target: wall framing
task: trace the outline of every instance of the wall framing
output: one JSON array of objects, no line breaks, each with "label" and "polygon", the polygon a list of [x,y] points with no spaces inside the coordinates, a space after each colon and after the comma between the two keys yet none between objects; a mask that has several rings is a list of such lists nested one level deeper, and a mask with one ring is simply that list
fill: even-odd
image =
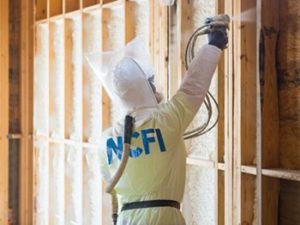
[{"label": "wall framing", "polygon": [[[267,128],[272,130],[279,125],[267,120],[270,113],[276,114],[276,104],[269,108],[265,108],[261,113],[263,127],[260,134],[253,126],[248,134],[241,131],[251,125],[244,118],[249,118],[254,124],[259,125],[259,99],[261,91],[257,84],[259,53],[259,33],[261,26],[264,33],[270,28],[279,26],[272,19],[277,16],[272,13],[279,6],[270,0],[250,0],[226,1],[218,0],[218,12],[224,12],[232,15],[236,15],[255,6],[257,13],[256,26],[231,22],[229,34],[229,47],[225,52],[218,69],[219,74],[224,74],[223,78],[219,76],[220,104],[224,111],[221,115],[221,123],[219,123],[218,154],[214,161],[188,160],[188,163],[206,167],[215,168],[218,184],[215,189],[218,195],[217,225],[225,225],[252,224],[255,219],[257,224],[277,224],[274,220],[278,204],[277,200],[279,193],[281,180],[300,181],[300,171],[282,168],[278,161],[278,154],[274,154],[275,158],[268,157],[270,151],[278,151],[276,143],[268,143],[272,148],[265,147],[269,134]],[[33,224],[34,201],[33,197],[35,180],[34,176],[33,139],[33,123],[32,119],[33,111],[33,95],[32,91],[33,77],[33,50],[32,46],[33,40],[32,31],[33,17],[32,10],[34,6],[32,0],[22,0],[22,19],[22,38],[21,66],[22,70],[22,132],[20,136],[22,141],[21,170],[21,224]],[[178,67],[168,67],[168,63],[172,60],[176,62],[180,62],[180,56],[173,58],[168,58],[167,39],[166,33],[168,16],[175,12],[173,7],[169,9],[158,6],[151,0],[151,9],[152,27],[158,26],[160,30],[151,30],[150,45],[156,69],[163,72],[181,70],[183,63],[177,63]],[[66,0],[56,5],[54,1],[38,0],[35,9],[35,23],[39,24],[52,21],[63,17],[65,18],[99,8],[99,4],[103,4],[105,11],[109,13],[110,8],[118,5],[122,1],[82,1]],[[1,36],[1,57],[6,60],[1,60],[1,99],[0,136],[1,160],[7,157],[8,143],[6,136],[8,132],[8,81],[3,71],[8,71],[8,51],[7,47],[8,35],[8,28],[5,22],[8,17],[7,12],[8,0],[1,0],[0,27],[1,31],[6,30],[7,35]],[[0,191],[0,199],[6,199],[8,192],[6,180],[8,175],[7,165],[1,162]],[[273,85],[274,71],[268,76],[270,86],[265,84],[263,95],[265,99],[272,99],[277,95]],[[162,79],[160,83],[168,85],[171,95],[180,80],[179,73],[175,77]],[[7,212],[6,204],[0,204],[0,224],[6,224]],[[272,54],[264,55],[269,71],[274,70],[272,62]],[[183,4],[184,0],[177,2],[177,13],[186,12]],[[103,127],[107,127],[109,123],[109,111],[103,111],[103,116],[107,120],[103,123]],[[272,39],[266,39],[265,47],[271,49],[274,44]],[[184,25],[185,21],[175,17],[175,25]],[[241,85],[248,82],[252,83],[250,89],[243,89]],[[106,95],[103,99],[103,105],[109,105]],[[247,111],[248,107],[254,108],[250,116]],[[126,36],[132,36],[132,31],[127,29]],[[253,95],[259,97],[249,102],[249,98]],[[255,66],[253,70],[247,70],[249,65]],[[172,49],[179,54],[178,46]],[[176,41],[177,45],[182,41],[179,37]],[[75,143],[69,140],[63,140],[67,143]],[[156,56],[161,60],[154,60]],[[89,143],[82,143],[88,147]],[[256,51],[247,51],[251,48]],[[274,6],[274,10],[268,9]],[[249,199],[245,203],[244,199]],[[181,31],[176,30],[177,34]],[[64,16],[60,16],[63,12]]]}]

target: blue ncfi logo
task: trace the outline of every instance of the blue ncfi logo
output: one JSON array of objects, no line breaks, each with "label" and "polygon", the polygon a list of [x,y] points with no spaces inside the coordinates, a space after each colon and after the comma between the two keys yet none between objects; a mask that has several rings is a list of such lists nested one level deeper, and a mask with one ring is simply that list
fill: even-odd
[{"label": "blue ncfi logo", "polygon": [[[153,143],[158,142],[159,147],[161,152],[165,152],[166,150],[165,144],[160,129],[154,129],[150,128],[150,129],[141,130],[140,132],[133,132],[132,137],[132,139],[142,138],[143,145],[144,149],[137,147],[130,149],[129,156],[133,158],[136,158],[140,156],[143,152],[144,151],[146,156],[150,154],[150,143]],[[123,138],[122,136],[118,136],[116,140],[116,141],[112,138],[107,139],[106,145],[107,149],[107,152],[108,164],[112,164],[113,158],[113,153],[116,155],[119,160],[121,160],[123,151]]]}]

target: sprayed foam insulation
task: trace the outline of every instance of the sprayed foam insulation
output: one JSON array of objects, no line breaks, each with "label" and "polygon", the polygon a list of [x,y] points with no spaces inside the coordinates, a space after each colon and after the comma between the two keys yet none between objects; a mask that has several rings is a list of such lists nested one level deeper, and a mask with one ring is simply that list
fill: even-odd
[{"label": "sprayed foam insulation", "polygon": [[[114,8],[111,10],[111,16],[109,20],[109,23],[107,23],[108,38],[109,42],[108,44],[108,48],[114,50],[124,46],[125,44],[125,15],[123,6],[119,6]],[[112,102],[111,101],[110,119],[112,124],[117,121],[121,121],[120,115],[122,115],[121,110],[120,112],[120,107]]]},{"label": "sprayed foam insulation", "polygon": [[62,20],[56,22],[50,23],[50,60],[49,89],[50,93],[49,98],[50,96],[49,107],[49,131],[51,137],[58,137],[63,138],[64,134],[64,24]]},{"label": "sprayed foam insulation", "polygon": [[[95,148],[83,148],[83,193],[83,200],[82,205],[83,213],[82,224],[98,225],[101,224],[101,180],[99,159],[98,154],[98,150]],[[101,133],[102,126],[101,122],[102,116],[102,108],[100,84],[93,73],[85,65],[84,76],[83,80],[86,82],[83,84],[84,92],[84,101],[86,105],[82,107],[87,107],[87,122],[84,128],[88,130],[83,132],[88,136],[88,142],[96,143]],[[83,26],[83,48],[84,52],[100,51],[102,47],[101,40],[102,35],[101,12],[96,10],[92,13],[84,15]]]},{"label": "sprayed foam insulation", "polygon": [[49,167],[48,146],[48,142],[43,140],[37,140],[35,143],[35,153],[36,163],[35,167],[36,175],[36,213],[35,218],[36,220],[36,224],[41,225],[49,225],[49,171]]},{"label": "sprayed foam insulation", "polygon": [[[34,97],[35,101],[34,108],[34,122],[35,134],[48,136],[49,98],[49,50],[49,32],[48,25],[43,24],[36,27],[35,55],[34,72],[35,73],[34,80]],[[36,140],[34,146],[34,152],[36,160],[35,170],[36,172],[36,216],[35,214],[36,223],[40,225],[48,225],[49,199],[49,171],[48,142],[45,140]]]},{"label": "sprayed foam insulation", "polygon": [[149,14],[150,10],[149,1],[147,0],[137,0],[136,3],[135,11],[134,12],[136,20],[136,28],[135,32],[136,36],[140,36],[143,39],[145,47],[149,50],[149,46],[150,28],[150,19]]},{"label": "sprayed foam insulation", "polygon": [[82,225],[82,153],[81,148],[73,145],[66,145],[65,148],[65,225]]},{"label": "sprayed foam insulation", "polygon": [[[49,131],[51,137],[60,138],[64,138],[64,24],[62,20],[50,24],[50,69],[49,88],[50,92],[49,99]],[[49,153],[49,225],[64,225],[64,146],[61,144],[50,144]]]},{"label": "sprayed foam insulation", "polygon": [[[85,63],[84,82],[84,97],[86,104],[85,106],[87,121],[86,127],[84,127],[86,136],[87,136],[89,142],[96,143],[101,133],[101,126],[102,128],[101,120],[102,116],[101,115],[102,104],[101,99],[101,92],[100,85],[99,81],[91,70],[90,70]],[[102,28],[101,21],[101,11],[95,11],[94,13],[88,14],[84,16],[84,23],[83,27],[84,31],[83,36],[83,44],[84,52],[92,52],[101,50],[102,47],[101,42],[102,33],[101,28]]]},{"label": "sprayed foam insulation", "polygon": [[98,152],[98,148],[88,148],[84,150],[83,169],[84,173],[83,180],[83,224],[96,225],[101,224],[101,204],[102,200],[101,183],[102,180],[100,172],[100,161]]},{"label": "sprayed foam insulation", "polygon": [[72,22],[72,26],[71,30],[72,34],[72,44],[73,42],[72,49],[72,96],[71,125],[71,131],[70,138],[74,140],[80,140],[82,133],[82,47],[81,49],[82,43],[82,34],[81,36],[82,25],[81,18],[75,18]]},{"label": "sprayed foam insulation", "polygon": [[[191,154],[189,155],[206,159],[214,160],[217,143],[217,129],[215,128],[199,138],[192,139],[191,141],[187,142],[188,148],[188,152]],[[192,12],[193,30],[194,30],[201,26],[207,17],[215,14],[215,3],[212,1],[199,0],[197,1],[193,1],[192,6]],[[207,118],[207,112],[203,104],[201,108],[197,114],[194,120],[189,129],[193,129],[202,124]],[[213,96],[217,97],[217,74],[215,74],[210,87],[210,91],[213,95]],[[199,39],[196,46],[196,52],[202,45],[207,43],[207,36],[203,34]],[[212,118],[213,122],[216,118],[216,114],[213,114]]]},{"label": "sprayed foam insulation", "polygon": [[[81,140],[82,134],[82,63],[82,42],[81,33],[82,27],[81,16],[73,19],[67,24],[71,28],[66,30],[71,33],[65,34],[69,37],[70,35],[72,45],[71,52],[71,63],[72,67],[71,74],[71,112],[70,135],[70,139],[75,140]],[[78,225],[82,224],[82,160],[82,148],[72,145],[65,145],[64,161],[65,165],[65,225]]]},{"label": "sprayed foam insulation", "polygon": [[[122,6],[113,8],[111,12],[111,16],[108,24],[107,25],[108,30],[109,42],[108,49],[117,49],[124,46],[125,42],[125,38],[123,39],[119,37],[125,37],[125,20],[124,7]],[[150,10],[149,1],[145,0],[139,0],[135,1],[134,14],[136,19],[135,29],[135,36],[139,36],[143,39],[146,49],[149,50],[150,24],[149,14]],[[120,116],[122,114],[118,106],[112,103],[111,106],[111,123],[122,120]]]},{"label": "sprayed foam insulation", "polygon": [[183,204],[183,213],[186,220],[186,224],[193,225],[205,224],[206,225],[215,225],[215,189],[215,181],[214,177],[215,169],[201,168],[193,166],[187,166],[187,179],[185,189],[184,199]]},{"label": "sprayed foam insulation", "polygon": [[[215,202],[216,195],[215,186],[215,182],[216,182],[214,169],[206,169],[193,166],[188,166],[184,201],[183,202],[184,208],[183,212],[186,219],[186,223],[193,225],[199,224],[212,225],[216,224],[215,217],[215,211],[216,207]],[[186,142],[187,150],[189,157],[195,157],[203,159],[214,160],[217,148],[217,130],[215,127],[214,129],[200,137],[192,139]],[[215,5],[214,1],[199,0],[191,1],[192,13],[191,17],[192,25],[192,30],[196,30],[199,26],[203,25],[206,17],[215,15]],[[202,124],[207,118],[207,112],[203,104],[189,128],[192,129],[197,127]],[[210,87],[210,92],[217,98],[217,74],[215,74]],[[200,37],[196,45],[196,52],[202,45],[207,43],[207,35]],[[216,120],[216,114],[213,113],[212,120]]]},{"label": "sprayed foam insulation", "polygon": [[48,27],[45,23],[41,25],[37,26],[36,31],[35,55],[34,70],[34,97],[35,101],[34,108],[34,123],[35,133],[42,134],[46,136],[48,135],[48,128],[49,96],[49,73],[48,75],[49,67],[49,51],[48,47],[49,43],[48,36],[49,32]]}]

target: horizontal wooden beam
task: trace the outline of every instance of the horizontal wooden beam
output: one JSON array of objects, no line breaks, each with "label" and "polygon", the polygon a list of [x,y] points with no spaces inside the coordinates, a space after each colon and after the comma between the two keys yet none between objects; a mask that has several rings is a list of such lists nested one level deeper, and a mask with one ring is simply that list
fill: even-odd
[{"label": "horizontal wooden beam", "polygon": [[290,180],[296,181],[300,181],[300,170],[296,170],[278,169],[262,169],[262,174],[265,176],[267,176],[275,178]]},{"label": "horizontal wooden beam", "polygon": [[256,166],[252,166],[244,165],[242,166],[241,167],[241,172],[247,174],[253,175],[257,175],[257,170]]}]

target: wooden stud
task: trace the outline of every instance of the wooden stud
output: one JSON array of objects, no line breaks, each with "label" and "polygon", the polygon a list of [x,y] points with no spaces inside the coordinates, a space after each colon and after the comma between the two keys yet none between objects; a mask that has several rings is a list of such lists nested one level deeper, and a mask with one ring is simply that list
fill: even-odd
[{"label": "wooden stud", "polygon": [[1,56],[0,65],[0,100],[1,104],[0,115],[1,113],[0,120],[0,156],[1,160],[0,169],[0,202],[1,200],[0,209],[0,224],[4,225],[8,224],[8,169],[8,151],[9,149],[7,136],[9,127],[9,14],[8,16],[9,8],[9,0],[5,0],[0,2],[0,33],[1,31],[0,40],[0,58]]},{"label": "wooden stud", "polygon": [[[224,122],[225,132],[224,149],[225,171],[225,179],[224,183],[225,191],[225,225],[233,225],[233,215],[232,211],[233,207],[233,201],[232,197],[233,193],[233,186],[232,188],[233,180],[233,157],[232,159],[233,151],[233,100],[233,79],[234,71],[233,64],[234,66],[233,55],[233,45],[234,41],[233,30],[233,24],[231,21],[230,25],[230,29],[228,33],[228,48],[225,52],[225,70],[224,87],[225,91],[224,106]],[[224,8],[225,8],[224,12],[229,15],[233,15],[233,5],[231,1],[226,1]]]},{"label": "wooden stud", "polygon": [[33,91],[32,87],[33,83],[33,50],[32,46],[33,40],[33,4],[31,0],[22,0],[21,3],[21,70],[21,109],[22,113],[21,118],[21,132],[23,136],[21,140],[20,163],[20,174],[21,172],[20,181],[20,224],[33,224],[33,207],[34,179],[33,175],[34,171],[33,164],[33,146],[32,139],[29,138],[33,131]]},{"label": "wooden stud", "polygon": [[152,30],[153,34],[153,43],[152,45],[154,54],[153,57],[154,61],[153,62],[156,74],[157,74],[156,79],[157,87],[163,88],[160,90],[166,98],[169,98],[168,93],[168,78],[167,73],[168,75],[168,47],[167,40],[168,42],[167,25],[168,27],[167,18],[167,7],[163,7],[162,5],[153,2],[153,12],[154,18],[153,25],[154,29]]},{"label": "wooden stud", "polygon": [[[263,169],[262,172],[263,175],[266,176],[270,177],[283,179],[295,181],[300,181],[300,170],[295,170],[277,169]],[[271,182],[273,183],[277,182],[275,181]],[[276,184],[277,186],[279,185],[277,184]],[[270,204],[272,203],[267,203]],[[270,209],[270,206],[269,207]]]},{"label": "wooden stud", "polygon": [[225,210],[225,195],[224,176],[224,172],[222,171],[218,171],[218,176],[217,181],[218,181],[217,185],[218,193],[217,192],[218,196],[217,213],[217,219],[216,224],[219,225],[224,225],[225,223],[225,214],[224,216]]},{"label": "wooden stud", "polygon": [[[218,78],[217,87],[218,98],[217,96],[218,106],[219,120],[217,126],[217,148],[215,156],[215,164],[219,165],[220,162],[224,162],[224,149],[225,151],[224,144],[225,135],[224,112],[224,101],[225,95],[224,97],[225,85],[225,58],[223,53],[218,64],[217,73]],[[224,172],[219,171],[219,166],[218,166],[215,168],[216,184],[216,190],[217,196],[215,201],[216,206],[216,224],[221,225],[225,225],[225,214],[224,216],[225,209],[224,182]],[[216,0],[216,14],[225,14],[225,2],[221,0]]]},{"label": "wooden stud", "polygon": [[[242,178],[241,171],[241,163],[250,165],[255,163],[256,151],[256,114],[257,106],[255,97],[257,93],[256,76],[256,15],[254,11],[253,16],[249,10],[252,10],[256,8],[256,0],[247,0],[245,1],[234,1],[234,16],[236,17],[236,21],[234,21],[234,72],[234,115],[233,119],[234,127],[234,163],[233,167],[234,179],[233,185],[234,191],[233,200],[234,204],[233,217],[233,224],[239,224],[245,221],[251,223],[250,218],[253,218],[254,203],[255,193],[253,188],[245,189],[245,182],[252,182]],[[253,201],[247,202],[242,201],[243,196],[248,196],[253,197]],[[246,20],[241,13],[245,13],[246,12],[250,13],[249,17],[250,21]]]},{"label": "wooden stud", "polygon": [[243,166],[242,164],[241,168],[241,172],[244,173],[253,175],[257,175],[257,168],[254,166]]},{"label": "wooden stud", "polygon": [[182,80],[182,76],[181,71],[182,71],[181,64],[181,50],[182,52],[181,45],[181,20],[182,14],[181,10],[182,8],[181,1],[177,1],[177,4],[172,5],[174,6],[169,7],[168,12],[169,19],[168,20],[169,25],[168,30],[168,42],[169,46],[168,53],[169,65],[168,72],[169,82],[168,86],[169,86],[168,94],[170,97],[174,95],[177,91],[180,85]]},{"label": "wooden stud", "polygon": [[136,35],[136,17],[135,12],[137,3],[133,1],[125,1],[125,41],[126,43],[133,39]]}]

